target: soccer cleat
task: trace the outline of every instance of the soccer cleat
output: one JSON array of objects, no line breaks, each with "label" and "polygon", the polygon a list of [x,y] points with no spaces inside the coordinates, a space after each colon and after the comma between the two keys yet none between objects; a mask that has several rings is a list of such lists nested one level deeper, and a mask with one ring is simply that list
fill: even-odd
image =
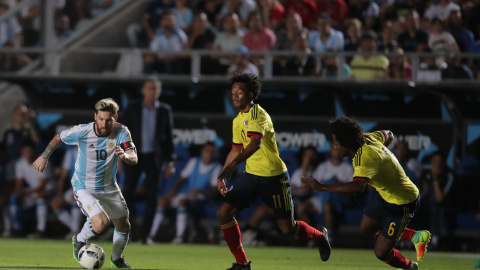
[{"label": "soccer cleat", "polygon": [[426,230],[421,230],[423,231],[417,231],[412,237],[411,241],[414,245],[416,250],[417,256],[417,261],[420,262],[423,260],[426,254],[427,250],[428,243],[430,242],[432,236],[430,232]]},{"label": "soccer cleat", "polygon": [[135,269],[132,266],[127,263],[123,257],[120,258],[116,260],[115,261],[111,259],[110,263],[111,267],[115,268],[130,269]]},{"label": "soccer cleat", "polygon": [[78,254],[80,250],[86,243],[81,242],[77,240],[77,234],[74,234],[72,238],[73,252],[73,256],[76,261],[79,262],[78,259]]},{"label": "soccer cleat", "polygon": [[406,270],[418,270],[419,268],[418,263],[414,262],[412,262],[411,266],[409,268],[403,269]]},{"label": "soccer cleat", "polygon": [[323,261],[327,261],[329,259],[331,252],[331,247],[328,238],[328,232],[326,228],[322,227],[319,230],[322,232],[324,239],[323,241],[319,242],[319,247],[318,247],[321,260]]},{"label": "soccer cleat", "polygon": [[231,268],[226,269],[228,270],[252,270],[251,266],[251,262],[250,260],[247,264],[233,263]]}]

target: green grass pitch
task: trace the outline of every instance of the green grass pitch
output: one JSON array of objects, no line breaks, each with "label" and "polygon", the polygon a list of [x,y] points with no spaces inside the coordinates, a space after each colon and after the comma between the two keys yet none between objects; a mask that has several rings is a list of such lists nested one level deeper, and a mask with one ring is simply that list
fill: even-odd
[{"label": "green grass pitch", "polygon": [[[349,270],[385,269],[394,269],[376,259],[372,250],[333,249],[329,262],[321,262],[316,248],[266,247],[245,247],[248,258],[252,261],[252,268],[258,270],[309,269],[334,270],[340,269]],[[137,269],[228,269],[234,260],[227,246],[213,245],[183,245],[157,244],[153,246],[148,246],[134,243],[128,245],[124,255],[127,261]],[[72,258],[71,241],[50,240],[0,239],[0,269],[82,269]],[[480,258],[480,254],[460,253],[428,252],[424,262],[420,263],[420,269],[436,270],[441,269],[473,269],[476,262]],[[107,259],[111,256],[112,243],[103,241],[90,241],[100,245],[105,249]],[[403,251],[404,256],[414,260],[415,256],[413,251]],[[102,268],[110,268],[108,259]]]}]

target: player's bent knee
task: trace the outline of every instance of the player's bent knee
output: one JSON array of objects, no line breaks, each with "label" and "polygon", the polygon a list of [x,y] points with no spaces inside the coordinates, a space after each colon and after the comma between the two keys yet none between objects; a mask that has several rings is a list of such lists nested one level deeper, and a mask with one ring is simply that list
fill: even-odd
[{"label": "player's bent knee", "polygon": [[390,255],[390,250],[386,250],[375,248],[374,251],[377,258],[382,261],[386,261],[390,259],[389,257]]},{"label": "player's bent knee", "polygon": [[93,230],[97,233],[101,233],[103,231],[109,226],[110,222],[109,218],[103,213],[100,213],[91,218],[91,222]]}]

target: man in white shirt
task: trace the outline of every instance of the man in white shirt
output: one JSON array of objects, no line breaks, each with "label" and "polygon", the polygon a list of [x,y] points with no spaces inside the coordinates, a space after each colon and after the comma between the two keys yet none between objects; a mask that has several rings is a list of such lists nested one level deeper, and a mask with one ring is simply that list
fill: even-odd
[{"label": "man in white shirt", "polygon": [[432,4],[425,12],[424,16],[428,18],[431,22],[434,18],[438,18],[444,21],[448,18],[452,10],[453,11],[459,11],[461,10],[459,6],[455,3],[449,0],[442,0],[436,4]]}]

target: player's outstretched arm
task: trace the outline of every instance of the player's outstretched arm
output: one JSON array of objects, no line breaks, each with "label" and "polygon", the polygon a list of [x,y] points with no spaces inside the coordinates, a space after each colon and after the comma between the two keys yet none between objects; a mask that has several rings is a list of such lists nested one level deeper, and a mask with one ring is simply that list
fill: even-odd
[{"label": "player's outstretched arm", "polygon": [[367,183],[362,181],[356,181],[345,183],[339,184],[327,185],[323,184],[315,179],[309,177],[303,176],[301,179],[302,184],[304,187],[319,191],[322,191],[336,193],[361,193],[365,190]]},{"label": "player's outstretched arm", "polygon": [[33,164],[33,166],[36,170],[40,172],[44,172],[48,162],[48,159],[55,150],[62,144],[62,140],[60,138],[60,134],[56,134],[52,140],[50,142],[40,157],[37,158]]},{"label": "player's outstretched arm", "polygon": [[384,130],[385,134],[386,132],[387,138],[384,144],[387,147],[392,143],[394,139],[394,135],[392,131],[388,130]]}]

